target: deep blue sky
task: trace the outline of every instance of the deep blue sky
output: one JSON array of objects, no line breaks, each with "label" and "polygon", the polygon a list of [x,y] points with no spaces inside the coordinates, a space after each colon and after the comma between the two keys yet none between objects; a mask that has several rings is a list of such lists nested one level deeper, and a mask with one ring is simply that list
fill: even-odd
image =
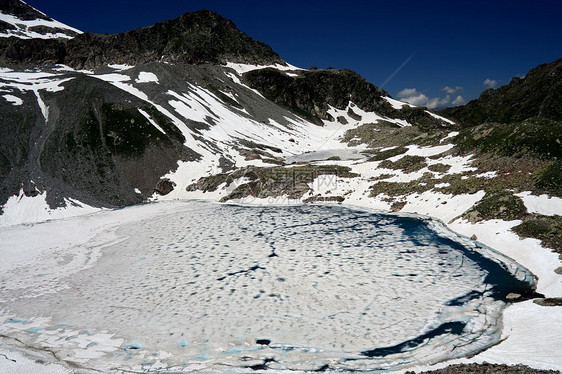
[{"label": "deep blue sky", "polygon": [[[27,0],[28,3],[58,20],[83,31],[102,33],[116,33],[174,18],[186,12],[201,9],[211,9],[234,21],[240,30],[269,45],[288,62],[300,67],[320,67],[348,68],[358,72],[370,82],[384,88],[394,97],[417,97],[417,104],[447,97],[444,87],[463,87],[452,91],[448,105],[459,95],[466,100],[474,99],[488,87],[483,82],[488,79],[490,87],[496,82],[496,87],[509,83],[511,77],[524,75],[530,68],[562,57],[562,0],[514,0],[384,1],[303,1],[286,0],[273,2],[263,1],[187,0],[107,0],[85,1],[51,0]],[[407,61],[401,70],[396,70]]]}]

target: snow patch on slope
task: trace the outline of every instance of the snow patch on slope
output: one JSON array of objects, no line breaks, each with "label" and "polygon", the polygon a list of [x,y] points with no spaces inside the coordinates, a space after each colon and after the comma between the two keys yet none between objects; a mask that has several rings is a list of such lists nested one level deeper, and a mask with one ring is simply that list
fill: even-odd
[{"label": "snow patch on slope", "polygon": [[[56,38],[69,39],[73,38],[76,34],[80,34],[83,32],[55,20],[33,19],[35,20],[24,20],[9,14],[0,13],[0,20],[9,24],[13,28],[5,30],[5,32],[0,34],[0,37],[15,37],[23,39],[29,39],[33,38],[44,39],[51,39]],[[45,33],[41,33],[36,30],[32,30],[35,28],[47,28],[52,30]]]},{"label": "snow patch on slope", "polygon": [[448,119],[444,117],[438,115],[428,110],[424,111],[431,116],[435,118],[453,125],[455,125],[455,122]]},{"label": "snow patch on slope", "polygon": [[33,223],[47,220],[72,217],[92,213],[100,210],[99,208],[95,208],[70,198],[65,199],[66,207],[62,208],[51,209],[46,202],[47,192],[43,192],[33,197],[24,195],[23,188],[18,195],[10,197],[3,207],[3,213],[0,217],[0,227],[15,225],[26,223]]},{"label": "snow patch on slope", "polygon": [[267,68],[272,68],[283,71],[300,70],[304,70],[306,69],[299,68],[290,64],[284,65],[279,64],[267,65],[259,65],[245,64],[228,62],[225,67],[235,70],[238,75],[241,75],[249,71]]},{"label": "snow patch on slope", "polygon": [[3,96],[6,100],[7,101],[11,103],[15,106],[18,106],[23,104],[23,100],[21,98],[11,95],[3,95]]},{"label": "snow patch on slope", "polygon": [[140,72],[138,77],[135,81],[137,82],[135,83],[151,83],[149,82],[159,83],[159,81],[157,77],[154,73],[148,72]]},{"label": "snow patch on slope", "polygon": [[414,107],[414,106],[408,103],[393,99],[394,98],[388,97],[383,97],[383,99],[384,99],[391,104],[394,109],[400,110],[404,106]]},{"label": "snow patch on slope", "polygon": [[557,197],[552,197],[545,194],[539,196],[533,195],[528,191],[517,194],[515,196],[519,196],[523,201],[529,213],[535,213],[543,215],[548,216],[562,215],[562,199]]}]

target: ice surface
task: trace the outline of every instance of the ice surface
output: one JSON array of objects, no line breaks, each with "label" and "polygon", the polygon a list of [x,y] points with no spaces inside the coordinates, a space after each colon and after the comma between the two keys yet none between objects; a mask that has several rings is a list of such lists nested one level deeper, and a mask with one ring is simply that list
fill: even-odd
[{"label": "ice surface", "polygon": [[[25,228],[28,241],[17,244],[21,237],[20,226],[0,231],[0,240],[20,255],[11,256],[3,246],[0,255],[12,258],[0,271],[0,322],[19,317],[31,323],[0,323],[0,333],[20,339],[31,346],[48,347],[64,359],[101,370],[117,367],[137,370],[147,360],[157,366],[154,352],[167,353],[166,365],[185,365],[198,360],[202,370],[215,372],[231,366],[243,366],[242,356],[258,361],[265,356],[276,360],[272,368],[313,369],[328,364],[341,369],[394,368],[411,360],[431,362],[450,357],[452,346],[457,346],[452,356],[473,352],[494,343],[500,335],[498,316],[502,305],[486,295],[485,271],[447,239],[439,239],[428,227],[413,220],[400,221],[366,212],[310,206],[254,208],[198,202],[176,202],[144,205]],[[442,333],[418,347],[386,357],[368,358],[360,352],[391,346],[433,331],[443,323],[460,321],[467,326],[463,335]],[[453,305],[446,302],[475,290],[484,293],[482,297]],[[73,233],[67,237],[52,233]],[[40,328],[33,335],[25,331]],[[268,346],[256,341],[271,341]]]}]

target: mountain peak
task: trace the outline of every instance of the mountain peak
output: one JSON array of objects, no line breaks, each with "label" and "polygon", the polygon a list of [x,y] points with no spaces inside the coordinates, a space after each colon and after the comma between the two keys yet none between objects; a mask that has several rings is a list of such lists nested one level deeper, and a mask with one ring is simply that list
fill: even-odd
[{"label": "mountain peak", "polygon": [[[285,64],[281,57],[265,44],[257,41],[239,30],[233,22],[210,10],[201,10],[187,13],[174,19],[161,22],[151,26],[140,28],[104,38],[106,55],[114,54],[123,62],[130,63],[147,62],[147,59],[196,64],[203,63],[223,63],[230,62],[260,64],[273,64],[278,63]],[[83,38],[77,38],[77,43]]]},{"label": "mountain peak", "polygon": [[[67,41],[43,43],[36,41],[0,41],[0,55],[6,64],[47,64],[58,63],[80,68],[95,68],[108,64],[125,64],[132,65],[156,61],[177,63],[200,64],[206,63],[223,64],[229,62],[260,65],[286,64],[284,60],[267,45],[255,40],[239,30],[233,22],[210,10],[200,10],[194,12],[186,13],[179,17],[152,25],[113,35],[106,35],[90,33],[83,33]],[[17,36],[15,31],[10,31],[10,27],[17,23],[12,20],[11,24],[4,22],[0,24],[5,26],[5,36]],[[21,39],[40,38],[40,36],[30,36],[22,32]],[[8,20],[16,16],[8,15],[2,18]],[[42,22],[57,22],[44,20]]]}]

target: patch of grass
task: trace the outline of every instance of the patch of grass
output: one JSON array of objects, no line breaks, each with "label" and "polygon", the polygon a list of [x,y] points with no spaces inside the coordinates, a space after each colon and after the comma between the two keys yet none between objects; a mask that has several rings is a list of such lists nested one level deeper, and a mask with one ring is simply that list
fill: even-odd
[{"label": "patch of grass", "polygon": [[505,190],[496,191],[487,193],[482,200],[462,215],[471,222],[477,222],[483,220],[500,219],[509,221],[523,218],[527,212],[526,208],[523,202],[519,197],[515,196],[510,192]]},{"label": "patch of grass", "polygon": [[394,174],[391,174],[385,173],[378,176],[374,177],[373,177],[368,180],[372,181],[377,181],[386,179],[390,178],[394,176]]},{"label": "patch of grass", "polygon": [[428,168],[430,171],[442,173],[446,173],[451,167],[451,165],[441,164],[443,163],[436,163],[438,164],[433,164],[428,166]]},{"label": "patch of grass", "polygon": [[383,161],[379,164],[379,167],[384,168],[398,170],[398,169],[402,170],[406,173],[410,173],[424,168],[427,164],[424,157],[420,156],[413,156],[407,155],[394,162],[387,159]]},{"label": "patch of grass", "polygon": [[395,124],[387,121],[377,121],[377,123],[368,123],[349,130],[344,134],[343,141],[348,143],[351,147],[361,144],[367,144],[369,148],[402,147],[414,143],[413,139],[417,137],[422,133],[418,128],[411,126],[401,128]]},{"label": "patch of grass", "polygon": [[408,173],[412,172],[417,171],[427,166],[425,161],[425,157],[419,156],[411,156],[407,155],[394,162],[394,168],[398,169],[402,169],[404,171]]},{"label": "patch of grass", "polygon": [[562,148],[560,144],[562,131],[562,122],[539,118],[532,118],[521,122],[507,124],[489,123],[462,130],[459,135],[454,138],[455,148],[458,153],[464,154],[472,152],[485,153],[518,158],[527,156],[534,157],[544,160],[562,159]]},{"label": "patch of grass", "polygon": [[450,175],[445,175],[443,178],[439,179],[439,183],[448,183],[449,185],[444,187],[436,188],[436,190],[445,194],[459,195],[460,194],[473,194],[477,192],[482,190],[486,190],[486,183],[489,181],[484,178],[482,178],[471,176],[467,178],[463,179],[463,176],[458,174],[454,174]]},{"label": "patch of grass", "polygon": [[512,230],[518,235],[524,238],[533,238],[541,240],[541,244],[545,247],[551,248],[558,253],[562,253],[562,216],[545,216],[535,215],[535,216],[512,228]]},{"label": "patch of grass", "polygon": [[380,194],[385,194],[389,196],[401,196],[408,195],[414,193],[421,193],[431,189],[433,185],[428,185],[420,184],[419,179],[418,180],[407,182],[395,182],[381,181],[375,184],[371,187],[370,197],[374,197]]},{"label": "patch of grass", "polygon": [[537,179],[535,186],[542,192],[547,192],[552,195],[562,197],[562,160],[558,160],[551,163],[544,168],[538,171],[536,175]]},{"label": "patch of grass", "polygon": [[392,157],[405,153],[408,149],[404,147],[395,147],[395,148],[384,150],[386,151],[381,151],[371,157],[368,161],[380,161],[385,160]]}]

